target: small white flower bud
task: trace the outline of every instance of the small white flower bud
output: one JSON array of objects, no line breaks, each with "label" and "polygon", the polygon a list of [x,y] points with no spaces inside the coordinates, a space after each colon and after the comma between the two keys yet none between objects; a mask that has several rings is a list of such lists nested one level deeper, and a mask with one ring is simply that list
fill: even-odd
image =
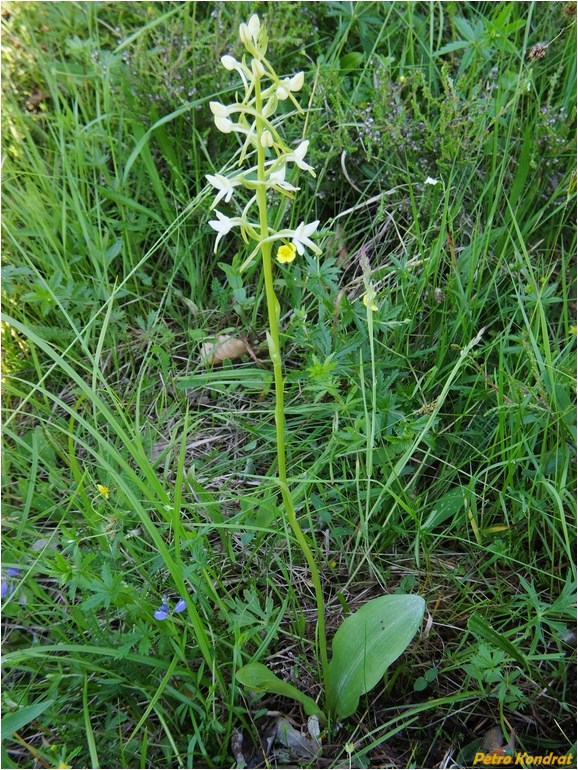
[{"label": "small white flower bud", "polygon": [[282,101],[288,98],[289,94],[289,90],[285,87],[281,85],[277,88],[276,93],[276,95],[278,99]]},{"label": "small white flower bud", "polygon": [[249,51],[257,47],[257,43],[261,29],[259,18],[257,14],[253,14],[247,24],[242,23],[239,28],[239,36],[241,41]]},{"label": "small white flower bud", "polygon": [[274,140],[273,136],[269,130],[265,130],[261,136],[261,145],[266,148],[274,146]]},{"label": "small white flower bud", "polygon": [[235,69],[238,65],[237,60],[233,57],[229,55],[226,55],[221,58],[222,65],[228,70],[231,71]]},{"label": "small white flower bud", "polygon": [[261,62],[257,59],[253,59],[251,63],[252,70],[254,77],[263,77],[265,74],[265,70]]},{"label": "small white flower bud", "polygon": [[253,14],[250,18],[247,26],[250,34],[256,44],[260,31],[261,27],[259,18],[257,14]]},{"label": "small white flower bud", "polygon": [[251,40],[248,26],[244,23],[241,23],[239,29],[239,37],[244,46],[251,45]]}]

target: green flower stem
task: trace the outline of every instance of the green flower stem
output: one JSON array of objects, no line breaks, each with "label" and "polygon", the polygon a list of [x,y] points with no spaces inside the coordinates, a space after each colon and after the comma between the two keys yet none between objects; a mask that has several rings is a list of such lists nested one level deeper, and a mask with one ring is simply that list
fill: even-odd
[{"label": "green flower stem", "polygon": [[[319,572],[311,549],[299,524],[292,497],[287,481],[286,468],[284,400],[284,386],[278,327],[279,305],[274,291],[272,256],[272,243],[264,241],[269,236],[266,185],[261,183],[256,190],[256,198],[259,211],[261,247],[269,324],[269,349],[274,371],[276,403],[275,414],[278,472],[278,479],[284,506],[291,529],[307,561],[315,591],[317,607],[317,638],[325,687],[327,692],[328,672],[327,645],[325,627],[325,605]],[[255,77],[255,86],[257,157],[257,177],[260,182],[265,182],[265,150],[261,144],[261,137],[265,129],[266,122],[262,115],[262,100],[260,88],[260,77]]]}]

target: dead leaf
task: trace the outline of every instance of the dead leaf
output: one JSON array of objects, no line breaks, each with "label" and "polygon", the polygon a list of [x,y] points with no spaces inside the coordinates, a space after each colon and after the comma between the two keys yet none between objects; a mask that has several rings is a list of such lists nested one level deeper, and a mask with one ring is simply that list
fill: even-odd
[{"label": "dead leaf", "polygon": [[216,364],[221,363],[226,359],[233,360],[241,357],[249,352],[249,348],[247,344],[244,340],[226,335],[220,335],[211,341],[206,342],[201,346],[200,353],[200,361],[203,366],[212,366]]},{"label": "dead leaf", "polygon": [[287,719],[282,717],[277,720],[277,729],[276,736],[278,741],[289,750],[290,758],[311,758],[319,754],[321,750],[321,744],[319,738],[319,727],[318,720],[314,723],[308,725],[310,735],[308,736],[300,732],[293,727]]}]

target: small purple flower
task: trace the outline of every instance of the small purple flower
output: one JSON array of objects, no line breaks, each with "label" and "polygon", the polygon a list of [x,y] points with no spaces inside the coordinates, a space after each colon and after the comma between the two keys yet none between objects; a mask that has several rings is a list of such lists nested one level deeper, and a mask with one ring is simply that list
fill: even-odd
[{"label": "small purple flower", "polygon": [[[12,596],[16,589],[12,581],[8,580],[2,579],[1,584],[1,598],[3,599]],[[6,570],[7,577],[11,578],[18,577],[21,573],[21,569],[12,567],[8,567]]]},{"label": "small purple flower", "polygon": [[186,600],[182,598],[180,598],[176,605],[174,609],[174,612],[183,612],[186,608]]},{"label": "small purple flower", "polygon": [[168,604],[164,600],[159,609],[154,612],[154,616],[157,620],[161,621],[166,619],[169,615],[169,611]]}]

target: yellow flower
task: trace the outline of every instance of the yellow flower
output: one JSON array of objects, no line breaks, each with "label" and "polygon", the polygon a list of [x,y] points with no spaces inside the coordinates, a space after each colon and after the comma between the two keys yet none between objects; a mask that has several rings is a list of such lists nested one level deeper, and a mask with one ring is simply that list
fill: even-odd
[{"label": "yellow flower", "polygon": [[[378,310],[378,307],[372,298],[370,306],[369,304],[370,309],[374,312]],[[364,294],[362,300],[363,298],[363,304],[364,304],[366,308],[368,305],[369,299],[367,294]]]},{"label": "yellow flower", "polygon": [[578,333],[578,328],[576,325],[572,325],[571,327],[570,325],[570,333],[574,335],[577,335]]},{"label": "yellow flower", "polygon": [[277,257],[277,261],[282,264],[292,262],[295,258],[296,252],[296,248],[294,244],[291,243],[282,245],[278,250]]},{"label": "yellow flower", "polygon": [[96,484],[97,488],[100,493],[104,498],[108,500],[110,492],[109,487],[101,484]]}]

